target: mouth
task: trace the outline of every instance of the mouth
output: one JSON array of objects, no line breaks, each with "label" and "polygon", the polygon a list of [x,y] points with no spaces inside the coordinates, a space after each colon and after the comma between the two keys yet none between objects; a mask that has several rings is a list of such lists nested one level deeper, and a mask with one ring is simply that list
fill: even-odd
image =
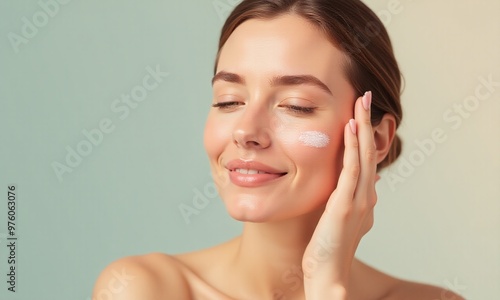
[{"label": "mouth", "polygon": [[229,171],[234,172],[236,172],[242,174],[247,174],[251,175],[256,174],[278,174],[285,175],[286,173],[287,172],[279,173],[273,173],[262,171],[263,170],[249,169],[237,168]]},{"label": "mouth", "polygon": [[242,187],[256,187],[272,183],[281,178],[287,174],[287,172],[283,172],[274,168],[259,162],[251,161],[233,160],[227,164],[226,169],[228,169],[231,182],[236,185]]}]

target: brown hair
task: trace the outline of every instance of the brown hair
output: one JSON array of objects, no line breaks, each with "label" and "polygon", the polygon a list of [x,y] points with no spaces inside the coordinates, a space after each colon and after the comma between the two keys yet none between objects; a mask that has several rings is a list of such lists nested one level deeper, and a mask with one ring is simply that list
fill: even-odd
[{"label": "brown hair", "polygon": [[[232,11],[222,28],[214,70],[215,74],[221,50],[228,38],[239,25],[250,19],[270,19],[286,13],[293,13],[306,19],[320,28],[334,45],[344,52],[346,59],[344,70],[346,77],[359,96],[369,89],[373,94],[371,121],[373,125],[379,124],[384,114],[388,113],[394,115],[398,127],[402,118],[402,110],[400,102],[401,86],[402,77],[395,57],[389,36],[383,24],[373,11],[359,0],[244,0]],[[400,154],[402,143],[396,134],[387,156],[377,165],[377,171],[395,161]]]}]

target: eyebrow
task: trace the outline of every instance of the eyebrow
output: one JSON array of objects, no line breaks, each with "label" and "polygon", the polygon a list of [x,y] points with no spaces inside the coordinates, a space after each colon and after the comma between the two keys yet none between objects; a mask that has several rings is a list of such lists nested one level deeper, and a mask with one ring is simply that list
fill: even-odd
[{"label": "eyebrow", "polygon": [[234,73],[224,72],[226,71],[219,71],[212,79],[212,84],[213,86],[216,81],[223,81],[233,83],[241,84],[245,84],[245,80],[239,75]]},{"label": "eyebrow", "polygon": [[[272,78],[270,81],[271,86],[284,86],[305,85],[303,84],[315,86],[321,89],[331,95],[332,93],[328,86],[316,77],[311,75],[280,75]],[[223,71],[219,71],[213,78],[212,81],[212,85],[217,81],[222,81],[239,84],[245,84],[245,81],[243,77],[237,74]]]}]

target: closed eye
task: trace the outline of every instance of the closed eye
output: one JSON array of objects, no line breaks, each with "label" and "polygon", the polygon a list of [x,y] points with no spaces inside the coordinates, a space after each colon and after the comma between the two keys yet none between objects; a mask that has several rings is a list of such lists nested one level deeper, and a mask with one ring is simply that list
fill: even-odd
[{"label": "closed eye", "polygon": [[294,113],[301,114],[313,114],[316,108],[314,107],[305,107],[293,105],[282,105],[279,107],[283,107]]},{"label": "closed eye", "polygon": [[232,108],[240,104],[242,104],[242,102],[234,101],[229,101],[227,102],[221,102],[213,104],[212,103],[212,107],[217,108],[218,108],[221,110]]}]

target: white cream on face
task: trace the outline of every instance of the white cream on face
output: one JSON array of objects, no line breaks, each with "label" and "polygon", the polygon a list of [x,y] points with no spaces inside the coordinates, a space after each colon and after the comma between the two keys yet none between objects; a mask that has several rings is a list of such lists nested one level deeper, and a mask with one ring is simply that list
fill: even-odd
[{"label": "white cream on face", "polygon": [[316,148],[323,148],[327,146],[329,144],[330,140],[328,136],[324,133],[317,131],[305,131],[300,134],[298,140],[305,145],[308,146]]}]

